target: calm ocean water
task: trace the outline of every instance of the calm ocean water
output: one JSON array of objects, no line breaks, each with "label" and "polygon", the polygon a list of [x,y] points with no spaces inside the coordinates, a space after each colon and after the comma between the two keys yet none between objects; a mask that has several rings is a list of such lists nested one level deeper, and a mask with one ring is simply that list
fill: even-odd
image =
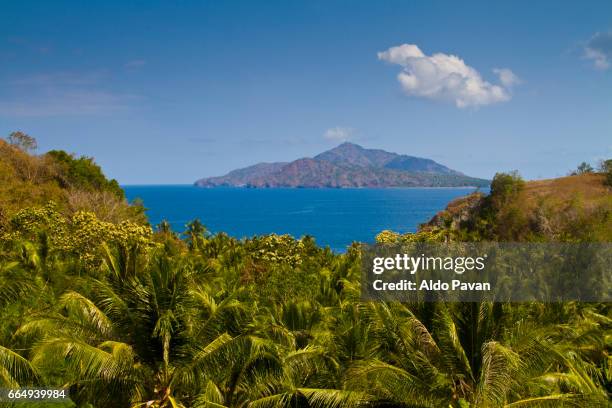
[{"label": "calm ocean water", "polygon": [[164,219],[171,223],[174,230],[181,232],[189,221],[198,218],[213,232],[223,231],[237,238],[268,233],[289,234],[299,237],[307,234],[313,236],[320,245],[329,246],[336,251],[343,251],[352,241],[373,242],[375,235],[386,228],[400,232],[414,232],[419,224],[427,221],[438,211],[444,208],[449,201],[472,192],[473,188],[340,189],[261,189],[227,188],[206,189],[187,185],[166,185],[162,186],[124,186],[127,199],[142,198],[150,220],[153,226]]}]

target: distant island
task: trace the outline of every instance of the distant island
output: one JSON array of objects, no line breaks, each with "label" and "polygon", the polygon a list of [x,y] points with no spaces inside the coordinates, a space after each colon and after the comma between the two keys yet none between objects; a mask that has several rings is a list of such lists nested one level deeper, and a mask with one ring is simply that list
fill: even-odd
[{"label": "distant island", "polygon": [[303,158],[290,162],[262,163],[240,169],[234,170],[223,176],[198,179],[194,184],[200,187],[231,187],[276,188],[284,187],[301,188],[410,187],[463,187],[467,186],[482,187],[490,185],[490,180],[471,177],[429,159],[393,153],[378,149],[367,149],[353,143],[345,142],[312,158]]}]

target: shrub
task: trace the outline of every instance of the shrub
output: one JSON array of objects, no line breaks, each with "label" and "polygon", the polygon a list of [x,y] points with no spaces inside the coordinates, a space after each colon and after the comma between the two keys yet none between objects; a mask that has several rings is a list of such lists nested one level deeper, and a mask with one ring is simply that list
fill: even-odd
[{"label": "shrub", "polygon": [[37,142],[35,138],[30,136],[23,132],[19,131],[11,132],[7,139],[8,143],[16,147],[25,152],[31,152],[37,150]]},{"label": "shrub", "polygon": [[93,260],[100,249],[103,242],[125,248],[137,246],[144,248],[156,246],[153,240],[153,232],[150,226],[140,224],[129,221],[123,221],[119,223],[112,223],[99,220],[93,212],[79,211],[70,217],[65,216],[59,212],[55,203],[49,202],[46,206],[25,208],[17,212],[10,221],[10,230],[0,236],[1,240],[8,241],[16,239],[35,241],[41,233],[48,237],[52,250],[68,253],[75,254],[81,259],[87,261]]},{"label": "shrub", "polygon": [[496,173],[491,183],[491,197],[504,201],[513,196],[516,196],[524,187],[525,183],[516,170],[508,173]]},{"label": "shrub", "polygon": [[602,162],[600,166],[600,170],[603,174],[604,172],[605,178],[604,183],[609,186],[612,186],[612,159],[609,159]]},{"label": "shrub", "polygon": [[93,158],[82,156],[78,158],[61,150],[52,150],[45,155],[51,159],[60,167],[60,174],[63,184],[75,188],[90,191],[96,190],[99,191],[108,191],[120,198],[124,198],[124,193],[115,179],[108,180],[103,173],[100,167],[94,162]]},{"label": "shrub", "polygon": [[594,168],[588,163],[583,161],[583,162],[578,165],[576,169],[570,173],[570,175],[574,175],[589,174],[594,172]]}]

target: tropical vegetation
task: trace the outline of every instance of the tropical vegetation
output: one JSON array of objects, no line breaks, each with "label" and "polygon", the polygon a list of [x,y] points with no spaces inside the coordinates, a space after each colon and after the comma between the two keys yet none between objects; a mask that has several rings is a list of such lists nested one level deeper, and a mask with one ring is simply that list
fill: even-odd
[{"label": "tropical vegetation", "polygon": [[[360,299],[360,245],[355,243],[340,255],[317,245],[313,238],[272,235],[239,240],[222,233],[210,234],[199,220],[192,221],[180,236],[165,222],[151,228],[142,215],[142,207],[128,205],[113,183],[100,178],[94,162],[58,152],[35,157],[18,146],[0,142],[0,175],[17,189],[3,189],[0,225],[0,388],[36,386],[68,388],[71,400],[64,406],[95,407],[457,407],[608,406],[612,387],[612,318],[609,303],[430,303],[368,302]],[[527,186],[516,173],[497,175],[490,192],[452,206],[415,234],[402,235],[387,231],[377,236],[379,242],[502,239],[611,240],[610,217],[610,190],[593,205],[575,204],[566,211],[582,209],[581,215],[561,223],[545,198],[525,206]],[[70,195],[111,193],[118,198],[90,208],[70,206]],[[31,179],[15,160],[42,169]],[[543,217],[550,221],[551,229],[537,229],[532,222]],[[590,182],[603,186],[604,175],[582,175]],[[18,201],[12,194],[29,194],[33,201]]]}]

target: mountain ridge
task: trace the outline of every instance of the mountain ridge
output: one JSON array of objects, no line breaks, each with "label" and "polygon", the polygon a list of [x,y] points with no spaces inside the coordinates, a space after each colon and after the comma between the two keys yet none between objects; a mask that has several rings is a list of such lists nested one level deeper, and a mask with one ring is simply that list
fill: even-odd
[{"label": "mountain ridge", "polygon": [[430,159],[389,152],[379,149],[368,149],[353,143],[346,142],[311,158],[307,157],[288,162],[261,163],[232,171],[223,176],[210,177],[197,180],[194,184],[200,187],[242,187],[265,188],[287,187],[300,188],[320,188],[324,187],[339,188],[364,187],[440,187],[485,186],[489,184],[488,180],[468,176],[458,171],[449,168]]}]

